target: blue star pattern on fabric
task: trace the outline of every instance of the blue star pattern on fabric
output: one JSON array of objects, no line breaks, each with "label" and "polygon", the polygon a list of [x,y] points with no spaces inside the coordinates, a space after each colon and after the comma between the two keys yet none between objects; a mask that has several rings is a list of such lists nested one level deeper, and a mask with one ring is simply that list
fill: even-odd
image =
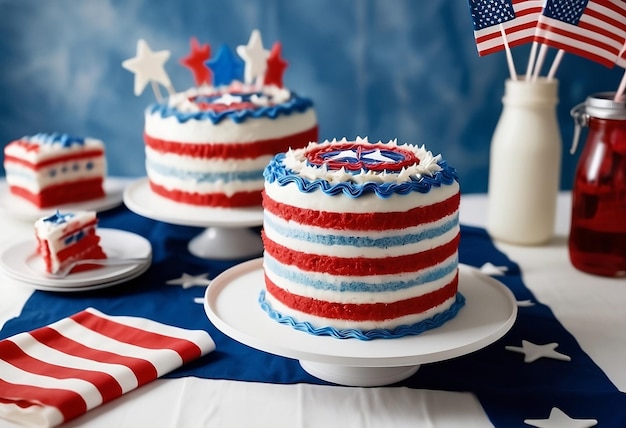
[{"label": "blue star pattern on fabric", "polygon": [[215,57],[205,62],[205,64],[213,71],[213,85],[216,86],[228,85],[234,80],[243,80],[245,63],[242,59],[235,55],[229,46],[223,43],[220,47]]},{"label": "blue star pattern on fabric", "polygon": [[515,14],[511,0],[469,0],[469,6],[475,31],[493,26],[515,19]]}]

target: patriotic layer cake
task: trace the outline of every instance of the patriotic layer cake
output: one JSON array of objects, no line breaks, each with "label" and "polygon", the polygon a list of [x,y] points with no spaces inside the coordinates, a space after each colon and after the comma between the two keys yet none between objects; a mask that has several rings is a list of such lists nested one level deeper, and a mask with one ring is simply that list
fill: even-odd
[{"label": "patriotic layer cake", "polygon": [[97,219],[95,211],[84,211],[73,213],[59,213],[57,210],[56,214],[38,219],[35,224],[35,231],[37,242],[37,251],[44,260],[47,272],[55,273],[74,261],[84,259],[105,259],[106,255],[100,245],[100,238],[97,233]]},{"label": "patriotic layer cake", "polygon": [[27,200],[40,208],[51,207],[68,203],[80,202],[105,197],[103,184],[106,173],[105,147],[102,141],[91,138],[81,138],[59,133],[46,134],[40,133],[33,136],[26,136],[10,143],[4,149],[4,166],[8,185],[11,193]]},{"label": "patriotic layer cake", "polygon": [[151,188],[155,193],[174,201],[196,205],[219,207],[236,207],[260,205],[263,186],[263,169],[274,155],[291,147],[302,147],[311,141],[317,140],[318,132],[316,115],[311,101],[285,89],[272,86],[255,87],[237,82],[225,86],[215,87],[204,85],[169,97],[167,101],[152,104],[145,112],[145,134],[146,169]]},{"label": "patriotic layer cake", "polygon": [[458,292],[458,250],[460,231],[458,214],[460,194],[456,173],[439,155],[434,156],[422,146],[399,144],[395,141],[372,143],[358,137],[355,141],[327,141],[276,155],[265,169],[263,239],[265,248],[263,262],[265,285],[260,297],[261,306],[274,319],[313,334],[364,339],[401,337],[439,326],[455,316],[465,300]]}]

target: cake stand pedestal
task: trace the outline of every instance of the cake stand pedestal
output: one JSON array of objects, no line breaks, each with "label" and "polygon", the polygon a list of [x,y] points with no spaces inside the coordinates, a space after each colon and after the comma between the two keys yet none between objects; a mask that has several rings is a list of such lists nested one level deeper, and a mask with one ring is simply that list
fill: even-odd
[{"label": "cake stand pedestal", "polygon": [[142,178],[128,185],[124,192],[123,199],[126,206],[132,211],[145,217],[172,224],[207,228],[201,233],[189,241],[188,250],[194,255],[200,258],[226,260],[247,258],[260,255],[264,249],[260,235],[248,228],[262,225],[263,219],[263,211],[261,206],[227,209],[204,207],[178,203],[164,198],[151,191],[148,178]]},{"label": "cake stand pedestal", "polygon": [[367,341],[355,339],[338,339],[328,336],[314,336],[273,320],[261,308],[258,302],[259,294],[263,288],[263,276],[262,259],[255,259],[240,264],[224,272],[214,279],[206,289],[204,305],[207,316],[214,325],[225,334],[246,345],[269,353],[299,360],[303,369],[317,378],[337,384],[351,386],[380,386],[395,383],[412,376],[422,364],[454,358],[479,350],[500,338],[512,327],[517,315],[516,301],[510,290],[501,283],[468,266],[460,265],[459,290],[466,298],[466,303],[457,316],[440,327],[415,336],[407,336],[396,339],[378,339]]}]

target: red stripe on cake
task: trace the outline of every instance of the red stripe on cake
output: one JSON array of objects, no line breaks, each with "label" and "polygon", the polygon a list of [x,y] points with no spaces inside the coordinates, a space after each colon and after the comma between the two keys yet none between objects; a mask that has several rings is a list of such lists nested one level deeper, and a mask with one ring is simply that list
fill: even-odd
[{"label": "red stripe on cake", "polygon": [[103,186],[103,179],[99,177],[84,180],[70,181],[47,186],[38,193],[33,193],[27,189],[16,185],[9,185],[10,192],[27,200],[39,207],[44,208],[76,202],[80,202],[102,198],[106,196]]},{"label": "red stripe on cake", "polygon": [[277,286],[265,275],[266,290],[277,300],[289,308],[311,315],[325,318],[355,321],[382,321],[401,317],[406,315],[419,314],[442,304],[455,295],[458,289],[458,271],[452,281],[439,289],[421,296],[389,303],[355,304],[329,302],[293,294]]},{"label": "red stripe on cake", "polygon": [[58,163],[65,163],[78,160],[103,157],[105,153],[101,150],[90,150],[88,151],[83,151],[75,153],[52,157],[45,160],[33,163],[25,159],[16,157],[11,155],[5,155],[5,162],[12,162],[36,171],[42,168]]},{"label": "red stripe on cake", "polygon": [[386,256],[379,258],[353,257],[339,257],[314,254],[296,251],[283,246],[268,238],[265,233],[262,233],[265,252],[282,264],[294,266],[303,271],[314,272],[323,272],[331,275],[350,276],[358,275],[363,276],[394,274],[409,272],[414,272],[431,267],[442,262],[457,252],[460,239],[460,233],[448,242],[440,246],[421,252],[406,255],[390,257]]},{"label": "red stripe on cake", "polygon": [[208,142],[196,143],[184,143],[159,139],[144,133],[144,139],[146,146],[160,153],[169,153],[184,156],[207,159],[254,159],[262,156],[273,155],[286,151],[290,148],[298,148],[306,146],[310,141],[317,141],[318,135],[318,128],[317,125],[309,129],[296,134],[289,135],[284,137],[249,142],[217,143]]},{"label": "red stripe on cake", "polygon": [[[321,227],[327,229],[365,231],[363,230],[386,231],[390,229],[402,229],[436,221],[457,211],[460,203],[460,192],[451,197],[443,201],[427,206],[414,208],[404,212],[366,213],[339,213],[298,208],[278,202],[265,195],[263,202],[264,209],[287,221],[292,221],[309,226]],[[332,198],[329,198],[329,203],[332,203]]]},{"label": "red stripe on cake", "polygon": [[78,258],[83,259],[105,259],[106,255],[99,245],[100,237],[93,231],[76,243],[65,248],[57,253],[57,257],[60,263]]},{"label": "red stripe on cake", "polygon": [[187,192],[180,190],[169,190],[162,186],[150,181],[149,183],[153,192],[168,199],[174,200],[174,201],[193,205],[219,207],[225,208],[234,207],[257,206],[261,205],[261,190],[252,191],[237,192],[230,196],[223,193],[209,193],[203,194],[195,192]]}]

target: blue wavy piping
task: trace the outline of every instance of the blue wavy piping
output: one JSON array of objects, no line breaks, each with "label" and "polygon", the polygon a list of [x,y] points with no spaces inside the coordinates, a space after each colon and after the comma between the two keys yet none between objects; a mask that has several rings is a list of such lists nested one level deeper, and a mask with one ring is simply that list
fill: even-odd
[{"label": "blue wavy piping", "polygon": [[85,138],[73,136],[65,133],[55,133],[57,132],[49,134],[47,133],[38,133],[32,136],[23,138],[27,140],[32,143],[44,145],[51,145],[56,143],[60,143],[62,147],[70,147],[73,145],[78,145],[83,146],[85,143]]},{"label": "blue wavy piping", "polygon": [[360,330],[354,329],[338,329],[331,327],[316,328],[308,322],[300,322],[292,317],[283,315],[272,308],[265,298],[265,290],[261,290],[258,301],[263,310],[273,319],[282,324],[286,324],[297,330],[319,336],[329,336],[340,339],[349,339],[353,338],[365,341],[376,339],[395,339],[407,336],[418,335],[432,329],[439,327],[456,316],[458,312],[465,304],[465,297],[460,293],[456,293],[456,299],[452,306],[446,310],[430,318],[411,325],[401,325],[391,330],[385,329]]},{"label": "blue wavy piping", "polygon": [[373,193],[382,198],[388,198],[394,194],[406,195],[413,192],[428,193],[432,187],[439,187],[443,185],[451,185],[454,181],[458,181],[457,173],[455,169],[449,166],[445,160],[438,161],[438,165],[442,168],[440,171],[434,172],[432,176],[424,175],[417,177],[410,177],[409,181],[398,183],[387,182],[383,183],[367,182],[363,184],[348,182],[341,182],[334,185],[323,179],[309,180],[301,177],[285,167],[282,163],[286,153],[280,153],[273,158],[264,170],[264,177],[268,183],[276,182],[281,186],[285,186],[291,183],[295,183],[301,192],[308,193],[320,190],[331,197],[341,193],[353,198],[358,198],[364,194]]},{"label": "blue wavy piping", "polygon": [[280,104],[269,106],[264,106],[254,109],[232,110],[226,110],[218,112],[209,110],[193,112],[181,112],[177,108],[168,106],[166,103],[154,103],[147,107],[147,111],[152,114],[158,113],[164,118],[172,116],[176,117],[181,124],[193,119],[198,120],[209,120],[216,124],[227,118],[231,119],[234,123],[241,123],[250,118],[260,118],[265,117],[274,119],[282,115],[289,115],[295,112],[302,113],[312,107],[314,103],[310,99],[301,97],[292,92],[289,100]]}]

